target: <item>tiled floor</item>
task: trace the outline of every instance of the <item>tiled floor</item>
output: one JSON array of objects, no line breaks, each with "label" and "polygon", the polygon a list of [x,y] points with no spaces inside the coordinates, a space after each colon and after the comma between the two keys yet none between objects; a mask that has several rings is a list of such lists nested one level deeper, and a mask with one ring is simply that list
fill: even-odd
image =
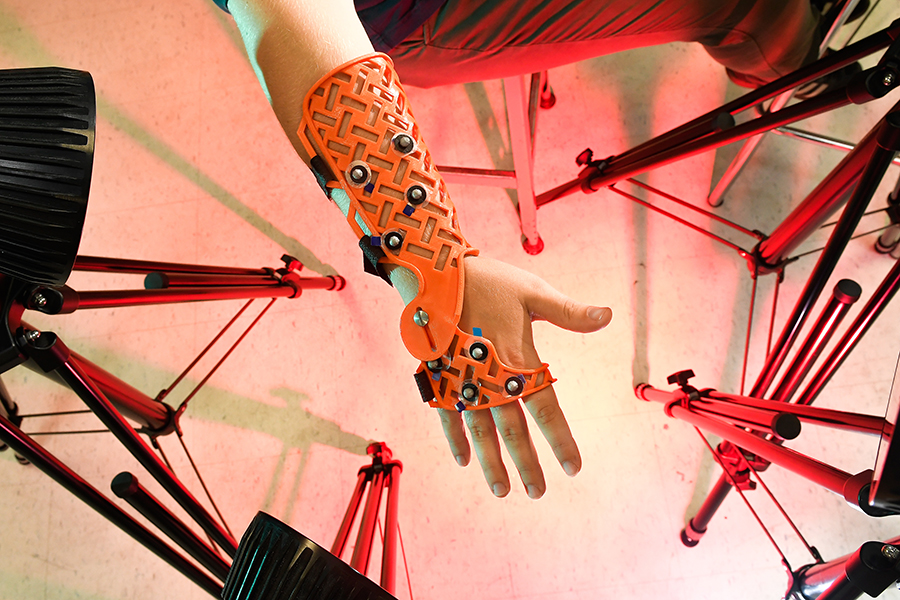
[{"label": "tiled floor", "polygon": [[[572,297],[614,308],[614,322],[603,332],[583,336],[536,324],[537,347],[560,381],[555,386],[584,457],[584,470],[572,480],[563,474],[543,440],[535,441],[547,473],[548,491],[540,501],[529,501],[519,483],[505,500],[492,497],[477,466],[459,469],[447,449],[436,416],[419,401],[411,376],[414,366],[398,337],[399,298],[378,280],[362,273],[356,241],[293,153],[258,87],[229,20],[206,0],[123,1],[0,0],[0,68],[57,65],[91,71],[97,86],[99,112],[92,192],[82,254],[244,266],[274,266],[285,251],[300,257],[311,272],[343,274],[349,285],[340,293],[312,291],[293,301],[280,301],[189,408],[183,422],[187,442],[228,522],[239,535],[258,510],[265,510],[329,547],[371,440],[385,440],[403,463],[400,521],[413,596],[420,599],[781,598],[787,581],[778,556],[736,494],[728,498],[699,547],[686,550],[677,535],[720,472],[692,428],[635,399],[632,386],[645,380],[661,388],[670,372],[692,367],[700,385],[738,391],[751,278],[737,254],[609,192],[567,197],[538,211],[545,252],[532,258],[521,251],[513,201],[504,190],[451,186],[468,239],[486,253],[533,271]],[[198,589],[35,470],[19,466],[8,451],[0,455],[0,596],[3,600],[205,598]],[[698,46],[674,45],[601,58],[550,72],[559,103],[541,115],[536,145],[536,185],[541,191],[575,176],[574,156],[589,145],[600,157],[616,153],[735,96],[722,71]],[[60,333],[70,346],[152,396],[171,381],[239,305],[228,303],[86,312],[34,322]],[[438,163],[509,168],[511,161],[497,81],[433,90],[408,90]],[[717,212],[768,233],[839,159],[841,153],[770,135]],[[897,518],[874,520],[851,510],[837,497],[774,467],[766,481],[826,560],[854,550],[864,541],[900,535]],[[826,406],[882,412],[900,345],[900,306],[894,304],[856,350],[820,401]],[[99,488],[135,463],[106,435],[40,438]],[[808,428],[793,446],[854,472],[873,466],[877,441]],[[700,206],[729,150],[660,168],[645,179]],[[25,412],[77,408],[78,399],[18,368],[2,377]],[[871,236],[853,242],[834,277],[853,277],[870,293],[892,265],[892,259],[873,253]],[[809,127],[836,137],[857,139],[897,97],[817,118]],[[775,510],[759,490],[750,494],[794,568],[812,561]],[[778,312],[783,319],[813,260],[806,257],[789,268]],[[75,276],[72,287],[123,286],[131,279]],[[761,278],[757,315],[766,321],[774,280]],[[91,425],[60,420],[26,421],[28,431]],[[900,16],[895,3],[883,2],[867,28]],[[750,373],[761,365],[765,327],[754,334]],[[181,465],[176,441],[169,437],[160,442]],[[882,213],[866,218],[864,228],[875,229],[885,221]],[[403,573],[398,597],[409,597]],[[876,195],[880,209],[889,185]]]}]

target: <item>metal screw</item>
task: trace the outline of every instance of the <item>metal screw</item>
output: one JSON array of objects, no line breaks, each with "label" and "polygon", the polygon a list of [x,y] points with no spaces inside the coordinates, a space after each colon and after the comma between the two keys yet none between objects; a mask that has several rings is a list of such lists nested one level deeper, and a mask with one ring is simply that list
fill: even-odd
[{"label": "metal screw", "polygon": [[883,77],[882,82],[884,86],[888,87],[893,85],[895,78],[893,72],[886,72]]},{"label": "metal screw", "polygon": [[478,397],[479,390],[476,384],[468,383],[463,385],[461,392],[461,396],[468,401],[472,401]]},{"label": "metal screw", "polygon": [[415,145],[413,139],[410,135],[403,133],[396,135],[393,140],[394,146],[397,151],[403,154],[407,154],[413,151]]},{"label": "metal screw", "polygon": [[27,342],[33,342],[40,338],[42,332],[35,330],[28,330],[24,332],[24,337]]},{"label": "metal screw", "polygon": [[882,554],[887,558],[893,562],[897,561],[900,557],[900,549],[895,546],[891,545],[884,545],[881,549]]},{"label": "metal screw", "polygon": [[424,188],[417,185],[410,188],[407,192],[407,198],[410,203],[416,205],[420,204],[424,202],[426,198],[426,192]]},{"label": "metal screw", "polygon": [[433,360],[426,363],[427,368],[432,371],[437,371],[442,370],[443,366],[441,360]]},{"label": "metal screw", "polygon": [[350,177],[351,181],[357,184],[361,184],[365,182],[368,178],[368,172],[366,168],[362,166],[358,165],[351,168],[350,173]]},{"label": "metal screw", "polygon": [[511,395],[516,395],[520,393],[522,388],[522,383],[518,378],[515,377],[508,379],[505,385],[506,391]]},{"label": "metal screw", "polygon": [[414,313],[413,318],[414,322],[418,325],[422,327],[426,326],[429,321],[429,317],[428,313],[421,309],[419,309]]},{"label": "metal screw", "polygon": [[385,242],[388,248],[395,250],[399,249],[402,245],[403,239],[402,235],[396,232],[390,232],[385,237]]},{"label": "metal screw", "polygon": [[41,308],[47,305],[48,301],[46,297],[41,293],[36,293],[32,298],[32,302],[35,307]]}]

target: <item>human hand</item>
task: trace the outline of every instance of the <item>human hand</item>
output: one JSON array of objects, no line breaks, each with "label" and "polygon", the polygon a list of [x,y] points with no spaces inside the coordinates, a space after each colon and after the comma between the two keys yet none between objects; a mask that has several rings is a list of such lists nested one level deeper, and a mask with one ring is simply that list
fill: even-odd
[{"label": "human hand", "polygon": [[[483,337],[491,340],[501,361],[512,367],[521,369],[540,368],[542,363],[534,347],[531,323],[535,320],[544,320],[571,331],[585,333],[596,331],[606,326],[612,318],[612,310],[578,303],[559,292],[537,276],[502,262],[482,257],[466,256],[465,261],[465,284],[463,308],[458,328],[468,332],[480,326]],[[500,453],[499,440],[501,436],[531,499],[541,498],[546,489],[545,480],[528,428],[522,405],[526,407],[566,473],[573,477],[581,468],[581,456],[551,385],[526,397],[520,402],[513,402],[489,409],[464,411],[461,415],[455,411],[439,409],[442,426],[452,452],[461,466],[467,465],[471,458],[471,449],[463,425],[463,419],[471,435],[475,452],[491,490],[498,498],[507,495],[510,489],[510,481]]]}]

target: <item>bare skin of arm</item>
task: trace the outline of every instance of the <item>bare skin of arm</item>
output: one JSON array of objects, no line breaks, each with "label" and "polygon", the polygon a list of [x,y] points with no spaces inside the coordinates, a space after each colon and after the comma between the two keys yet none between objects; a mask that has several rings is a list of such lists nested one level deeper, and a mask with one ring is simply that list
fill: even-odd
[{"label": "bare skin of arm", "polygon": [[[357,16],[351,0],[230,0],[229,6],[243,38],[253,65],[278,119],[298,154],[309,165],[309,159],[296,134],[302,119],[301,103],[309,89],[337,66],[374,51]],[[612,315],[611,311],[575,302],[555,290],[538,277],[498,261],[480,257],[467,257],[464,303],[460,326],[464,330],[481,327],[485,336],[493,341],[501,360],[514,367],[537,368],[542,364],[533,345],[531,323],[540,318],[571,331],[590,332],[606,327]],[[511,490],[509,476],[502,460],[499,442],[503,441],[530,498],[540,498],[547,487],[528,428],[523,406],[528,410],[566,473],[573,477],[581,468],[581,456],[551,386],[520,401],[488,410],[465,411],[462,416],[453,411],[439,411],[443,429],[453,454],[460,465],[469,464],[473,447],[489,486],[496,496],[505,496]],[[464,421],[472,440],[471,447],[465,432]]]}]

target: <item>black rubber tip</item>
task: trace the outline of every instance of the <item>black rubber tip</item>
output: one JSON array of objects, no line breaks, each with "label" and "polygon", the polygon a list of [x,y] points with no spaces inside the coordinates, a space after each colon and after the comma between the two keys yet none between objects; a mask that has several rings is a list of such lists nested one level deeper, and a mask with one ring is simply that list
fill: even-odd
[{"label": "black rubber tip", "polygon": [[680,534],[680,538],[683,544],[687,547],[694,547],[699,544],[699,540],[695,540],[689,537],[686,530],[682,529]]}]

